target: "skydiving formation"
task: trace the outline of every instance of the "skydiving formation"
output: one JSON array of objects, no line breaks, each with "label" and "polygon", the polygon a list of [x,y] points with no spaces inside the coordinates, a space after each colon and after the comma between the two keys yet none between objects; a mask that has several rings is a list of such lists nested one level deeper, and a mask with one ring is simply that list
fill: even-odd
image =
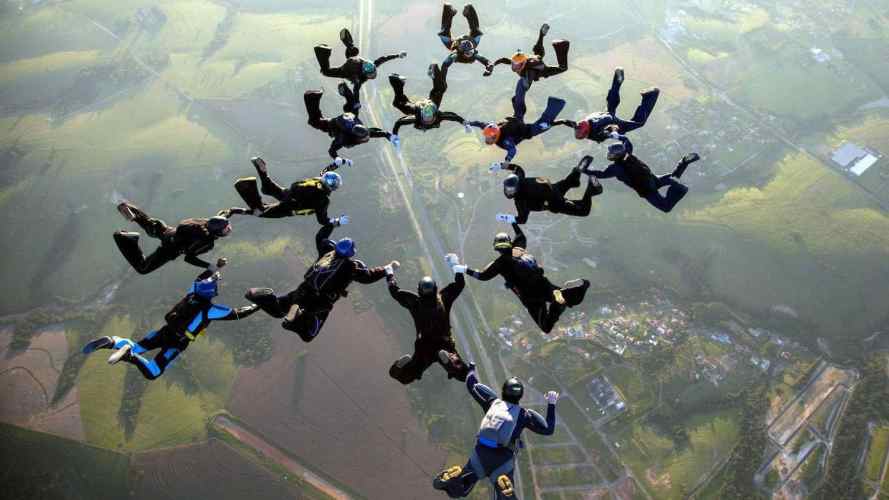
[{"label": "skydiving formation", "polygon": [[[393,71],[388,78],[394,94],[392,105],[403,114],[392,125],[391,131],[365,125],[360,118],[360,88],[376,76],[380,65],[407,56],[406,51],[369,60],[361,57],[348,28],[339,32],[346,58],[342,66],[330,67],[332,49],[323,43],[313,47],[322,76],[339,79],[337,91],[344,100],[341,115],[327,119],[320,110],[324,90],[305,90],[304,99],[309,125],[332,138],[327,152],[332,160],[317,176],[301,178],[284,188],[271,177],[267,163],[260,156],[251,159],[256,175],[236,179],[234,188],[247,207],[222,208],[214,217],[185,219],[173,228],[127,201],[117,205],[119,213],[161,244],[146,257],[139,244],[140,233],[118,230],[112,237],[124,258],[138,274],[148,274],[182,255],[187,263],[203,268],[184,297],[165,315],[165,325],[136,342],[121,337],[100,337],[82,348],[84,355],[103,349],[114,350],[108,361],[112,364],[124,361],[135,365],[146,379],[157,379],[213,321],[243,320],[259,310],[282,321],[281,327],[309,343],[317,337],[339,299],[347,296],[350,283],[372,284],[385,278],[390,296],[412,316],[415,332],[413,353],[401,356],[390,367],[389,376],[405,386],[419,380],[433,364],[440,363],[448,378],[462,381],[485,413],[467,464],[442,470],[433,480],[433,487],[453,498],[467,497],[477,482],[488,477],[498,499],[518,498],[513,484],[516,453],[524,429],[547,436],[555,433],[557,392],[546,392],[546,417],[519,405],[525,390],[522,381],[512,376],[505,381],[499,399],[492,389],[478,382],[474,363],[461,357],[452,330],[450,311],[466,287],[465,274],[482,282],[503,276],[505,289],[512,291],[543,333],[550,333],[566,309],[582,304],[591,281],[575,278],[558,287],[550,281],[538,260],[527,251],[528,241],[521,227],[533,211],[584,218],[591,213],[594,197],[604,194],[600,179],[617,178],[660,211],[670,213],[689,191],[680,179],[689,165],[701,159],[697,153],[686,154],[670,174],[657,176],[635,153],[627,134],[645,125],[658,102],[659,90],[655,86],[641,92],[641,101],[629,121],[617,117],[625,70],[616,67],[606,99],[606,110],[592,113],[578,122],[557,118],[567,105],[564,99],[550,95],[539,118],[526,124],[526,95],[534,82],[568,71],[568,40],[552,41],[557,67],[545,64],[544,42],[550,26],[542,24],[530,56],[521,51],[492,63],[477,51],[482,37],[478,14],[471,3],[462,8],[470,32],[455,39],[451,33],[457,8],[445,2],[438,37],[449,53],[445,59],[427,70],[433,84],[427,98],[411,99],[405,92],[406,78]],[[431,276],[423,276],[414,292],[402,289],[395,274],[401,264],[395,259],[384,266],[370,267],[356,258],[357,246],[351,238],[331,239],[334,229],[350,223],[350,216],[328,216],[332,193],[344,188],[344,175],[335,171],[354,162],[339,155],[340,150],[367,143],[372,138],[387,139],[397,149],[401,147],[400,130],[407,125],[423,132],[439,128],[444,120],[481,129],[485,145],[494,145],[506,151],[505,159],[489,166],[490,173],[506,172],[502,194],[515,204],[515,214],[497,213],[496,220],[511,224],[515,237],[501,231],[492,240],[496,258],[479,270],[461,263],[456,253],[444,256],[454,280],[441,289]],[[314,215],[320,227],[315,236],[316,258],[295,290],[280,295],[270,288],[249,288],[244,295],[251,304],[237,308],[214,304],[226,259],[220,257],[214,265],[198,257],[214,248],[215,241],[232,233],[230,218],[237,215],[269,219]],[[497,65],[509,64],[518,78],[511,102],[513,114],[498,121],[464,120],[463,114],[441,109],[451,65],[477,63],[484,66],[483,76],[489,76]],[[607,159],[612,163],[603,170],[593,168],[593,155],[586,155],[560,180],[528,175],[522,166],[513,163],[520,143],[552,130],[557,126],[571,127],[576,139],[607,144]],[[581,187],[584,175],[587,179],[581,198],[568,198],[568,191]],[[146,353],[159,348],[160,352],[151,360]]]}]

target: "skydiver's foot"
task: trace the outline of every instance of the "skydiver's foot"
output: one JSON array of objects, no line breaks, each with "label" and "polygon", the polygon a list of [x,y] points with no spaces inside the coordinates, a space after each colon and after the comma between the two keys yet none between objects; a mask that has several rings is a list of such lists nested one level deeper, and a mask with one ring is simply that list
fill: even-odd
[{"label": "skydiver's foot", "polygon": [[614,69],[613,84],[619,86],[624,82],[624,70],[621,66]]},{"label": "skydiver's foot", "polygon": [[640,94],[643,98],[644,97],[651,95],[655,95],[659,94],[660,91],[658,87],[651,87],[641,91]]},{"label": "skydiver's foot", "polygon": [[348,28],[342,28],[339,34],[340,40],[347,46],[353,46],[354,44],[352,36]]},{"label": "skydiver's foot", "polygon": [[263,177],[268,175],[266,162],[259,156],[251,158],[251,162],[255,168],[260,177]]},{"label": "skydiver's foot", "polygon": [[223,217],[227,219],[232,217],[233,213],[232,209],[223,209],[218,211],[216,215],[219,217]]},{"label": "skydiver's foot", "polygon": [[139,233],[135,232],[125,231],[118,231],[114,234],[119,238],[123,238],[132,242],[138,242],[140,237]]},{"label": "skydiver's foot", "polygon": [[499,476],[496,481],[497,490],[501,494],[500,498],[511,499],[515,498],[513,484],[509,477],[505,474]]},{"label": "skydiver's foot", "polygon": [[[448,373],[448,379],[454,378],[456,376],[452,372],[454,367],[458,366],[459,359],[456,354],[447,351],[443,349],[436,354],[439,360]],[[465,382],[465,377],[463,379]]]},{"label": "skydiver's foot", "polygon": [[699,160],[700,158],[699,154],[697,153],[691,153],[689,154],[684,156],[681,161],[682,163],[687,165],[695,162]]},{"label": "skydiver's foot", "polygon": [[395,366],[400,369],[407,365],[411,360],[413,358],[409,355],[406,354],[401,357],[395,362]]},{"label": "skydiver's foot", "polygon": [[564,305],[566,302],[560,289],[555,289],[552,293],[553,298],[556,303],[560,305]]},{"label": "skydiver's foot", "polygon": [[548,24],[545,23],[541,25],[539,32],[541,37],[542,37],[546,36],[550,28]]},{"label": "skydiver's foot", "polygon": [[434,479],[433,484],[434,489],[441,490],[445,490],[447,487],[447,482],[451,480],[460,476],[463,472],[463,467],[458,465],[449,468],[443,471]]},{"label": "skydiver's foot", "polygon": [[138,208],[132,205],[127,202],[122,202],[117,205],[118,212],[128,221],[131,222],[135,220],[137,213]]},{"label": "skydiver's foot", "polygon": [[114,340],[110,337],[105,336],[91,341],[85,345],[82,349],[82,354],[89,354],[99,349],[110,349],[115,344]]},{"label": "skydiver's foot", "polygon": [[699,160],[700,156],[696,153],[692,153],[683,157],[674,171],[670,175],[676,179],[680,179],[690,164],[695,162]]},{"label": "skydiver's foot", "polygon": [[[445,3],[443,7],[443,9],[447,14],[449,17],[453,17],[457,14],[457,10],[456,9],[453,5],[449,3]],[[465,7],[464,10],[465,12]]]},{"label": "skydiver's foot", "polygon": [[130,344],[126,344],[121,348],[114,352],[108,359],[108,363],[112,365],[115,364],[124,359],[128,359],[131,355],[131,351],[132,347]]}]

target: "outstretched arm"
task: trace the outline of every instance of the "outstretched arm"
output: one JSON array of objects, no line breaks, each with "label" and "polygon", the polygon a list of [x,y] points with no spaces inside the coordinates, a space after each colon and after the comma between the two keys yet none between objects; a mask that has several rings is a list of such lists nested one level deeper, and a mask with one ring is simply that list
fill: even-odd
[{"label": "outstretched arm", "polygon": [[590,171],[590,175],[598,179],[603,179],[616,177],[620,167],[615,164],[611,164],[604,170],[594,170]]},{"label": "outstretched arm", "polygon": [[532,432],[542,435],[552,435],[555,430],[555,404],[548,404],[546,419],[538,413],[536,411],[527,409],[525,410],[527,419],[526,428]]},{"label": "outstretched arm", "polygon": [[334,159],[338,157],[338,151],[344,146],[344,142],[338,134],[332,141],[328,151],[330,157]]},{"label": "outstretched arm", "polygon": [[496,393],[489,387],[483,384],[479,383],[475,371],[469,373],[466,380],[466,386],[470,394],[477,403],[481,406],[484,411],[488,410],[493,402],[497,399]]},{"label": "outstretched arm", "polygon": [[453,112],[445,111],[440,113],[440,121],[451,121],[456,122],[462,124],[465,120],[459,115]]},{"label": "outstretched arm", "polygon": [[319,258],[323,255],[334,249],[335,245],[329,238],[334,230],[335,224],[325,223],[316,234],[315,240]]},{"label": "outstretched arm", "polygon": [[315,211],[317,222],[322,225],[326,225],[330,224],[330,219],[328,215],[329,199],[325,199],[322,203]]},{"label": "outstretched arm", "polygon": [[516,224],[524,224],[527,222],[530,212],[526,201],[522,199],[515,198],[516,213]]},{"label": "outstretched arm", "polygon": [[517,153],[517,149],[515,144],[512,139],[507,139],[503,140],[501,147],[507,151],[507,154],[505,158],[505,162],[511,162]]},{"label": "outstretched arm", "polygon": [[417,295],[400,289],[394,274],[387,278],[389,294],[403,307],[410,309],[415,306],[418,299]]},{"label": "outstretched arm", "polygon": [[465,287],[465,279],[462,273],[457,273],[453,282],[445,287],[441,292],[442,299],[446,308],[449,309],[453,303],[459,296]]},{"label": "outstretched arm", "polygon": [[513,246],[521,248],[527,248],[527,239],[521,228],[518,223],[513,223],[512,226],[516,235],[513,241]]},{"label": "outstretched arm", "polygon": [[371,127],[367,130],[369,130],[369,137],[374,138],[383,138],[388,140],[390,138],[391,134],[387,131],[375,127]]},{"label": "outstretched arm", "polygon": [[207,315],[208,319],[216,321],[233,321],[247,318],[248,317],[260,309],[258,305],[254,304],[233,309],[228,306],[216,304],[214,304],[208,311]]},{"label": "outstretched arm", "polygon": [[391,60],[400,58],[402,56],[399,54],[391,54],[389,55],[385,55],[378,58],[374,60],[374,65],[378,67],[387,62]]},{"label": "outstretched arm", "polygon": [[472,127],[477,127],[475,128],[483,129],[487,126],[487,122],[478,121],[472,120],[474,121],[469,121],[468,124]]},{"label": "outstretched arm", "polygon": [[488,281],[500,275],[500,260],[499,258],[489,263],[482,271],[474,269],[467,269],[466,273],[476,279],[482,281]]},{"label": "outstretched arm", "polygon": [[408,125],[412,125],[416,122],[416,118],[413,116],[403,116],[396,121],[393,127],[393,131],[391,132],[395,135],[398,135],[399,131],[402,126]]},{"label": "outstretched arm", "polygon": [[380,280],[386,276],[386,270],[383,266],[368,268],[361,260],[352,260],[353,264],[352,279],[357,282],[363,284],[370,284]]},{"label": "outstretched arm", "polygon": [[205,261],[197,256],[197,254],[204,253],[213,247],[212,243],[208,244],[205,244],[201,246],[194,246],[189,248],[186,252],[184,257],[184,261],[189,264],[198,267],[206,268],[210,267],[210,263]]}]

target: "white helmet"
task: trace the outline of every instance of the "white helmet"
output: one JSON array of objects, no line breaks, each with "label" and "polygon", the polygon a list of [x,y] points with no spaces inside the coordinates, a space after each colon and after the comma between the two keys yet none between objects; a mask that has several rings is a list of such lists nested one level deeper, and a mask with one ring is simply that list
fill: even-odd
[{"label": "white helmet", "polygon": [[338,173],[334,172],[325,172],[322,177],[322,182],[327,186],[333,191],[337,190],[342,184],[342,177]]}]

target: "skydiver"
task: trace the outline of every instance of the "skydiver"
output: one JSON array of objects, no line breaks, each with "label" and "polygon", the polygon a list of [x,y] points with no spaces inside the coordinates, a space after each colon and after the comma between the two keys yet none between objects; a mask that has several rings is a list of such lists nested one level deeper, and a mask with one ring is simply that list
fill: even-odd
[{"label": "skydiver", "polygon": [[[601,185],[589,172],[588,168],[593,159],[591,156],[585,156],[563,180],[553,183],[547,177],[527,177],[522,167],[511,163],[502,168],[500,163],[493,164],[489,170],[496,172],[502,169],[512,172],[503,182],[504,196],[515,201],[517,216],[501,214],[497,217],[505,222],[525,224],[531,211],[548,211],[552,213],[576,216],[588,216],[592,208],[591,198],[604,192]],[[565,198],[567,191],[580,186],[581,172],[589,175],[586,189],[581,200],[569,200]]]},{"label": "skydiver", "polygon": [[285,295],[276,296],[274,290],[267,288],[250,288],[245,296],[248,300],[259,305],[263,311],[275,318],[284,318],[282,328],[297,333],[303,341],[310,342],[318,335],[335,303],[339,298],[347,296],[347,288],[352,281],[367,284],[373,283],[385,277],[387,271],[392,272],[398,265],[398,261],[392,261],[388,266],[368,268],[362,261],[353,258],[358,248],[350,238],[343,238],[336,242],[328,239],[334,228],[345,224],[349,221],[341,219],[333,223],[322,226],[316,235],[317,260],[305,273],[304,280],[296,289]]},{"label": "skydiver", "polygon": [[458,114],[440,109],[442,99],[447,89],[447,85],[444,74],[435,63],[429,66],[429,75],[433,81],[433,86],[427,99],[412,101],[404,94],[405,77],[393,73],[388,77],[394,91],[393,106],[406,115],[400,118],[395,122],[390,140],[397,149],[400,145],[399,128],[406,125],[413,125],[415,129],[424,131],[440,127],[442,121],[451,121],[463,124],[465,120]]},{"label": "skydiver", "polygon": [[416,294],[400,289],[394,274],[387,274],[387,281],[390,294],[398,303],[410,312],[416,328],[416,336],[413,355],[405,355],[394,362],[389,371],[391,377],[406,385],[421,378],[424,371],[438,361],[446,371],[449,379],[455,378],[462,382],[470,370],[457,352],[455,343],[451,333],[450,314],[451,307],[465,287],[465,280],[462,273],[456,273],[453,282],[440,291],[435,281],[429,276],[423,277],[419,283]]},{"label": "skydiver", "polygon": [[[262,202],[260,191],[257,187],[256,177],[247,177],[236,180],[235,188],[249,208],[234,207],[220,212],[219,215],[228,217],[232,215],[252,215],[262,218],[280,218],[298,215],[315,215],[320,225],[332,224],[337,221],[328,217],[328,208],[331,194],[342,185],[342,178],[337,172],[326,172],[319,176],[295,182],[288,188],[283,188],[270,178],[265,160],[255,156],[251,161],[255,168],[260,179],[261,193],[272,197],[279,202],[268,204]],[[339,218],[348,221],[348,217],[344,215]]]},{"label": "skydiver", "polygon": [[510,163],[517,153],[517,145],[523,141],[534,137],[550,130],[554,121],[566,104],[564,100],[549,96],[546,108],[536,122],[527,125],[524,121],[525,110],[524,96],[520,99],[513,98],[514,115],[496,122],[469,121],[468,125],[482,129],[486,145],[495,145],[507,151],[504,163]]},{"label": "skydiver", "polygon": [[[613,143],[608,146],[608,160],[614,162],[603,171],[591,169],[590,174],[599,179],[603,179],[615,177],[626,185],[635,190],[640,197],[644,198],[654,207],[666,213],[670,212],[687,193],[689,188],[678,181],[690,164],[700,159],[698,153],[692,153],[684,156],[670,174],[655,176],[647,165],[632,154],[633,150],[633,145],[626,136],[612,132],[612,138],[621,141]],[[661,195],[659,191],[664,186],[669,186],[666,195]]]},{"label": "skydiver", "polygon": [[441,30],[438,34],[440,40],[450,52],[448,56],[441,65],[441,71],[446,74],[453,62],[468,64],[478,62],[485,66],[484,76],[489,76],[493,70],[493,66],[488,59],[478,53],[477,49],[480,43],[483,34],[479,28],[479,19],[474,7],[470,4],[464,5],[463,15],[466,19],[471,32],[454,40],[451,35],[452,21],[458,11],[450,4],[446,2],[443,6]]},{"label": "skydiver", "polygon": [[184,254],[184,261],[194,266],[215,270],[214,266],[197,256],[212,250],[216,239],[229,235],[233,229],[227,217],[217,216],[209,218],[191,218],[182,220],[176,227],[167,226],[164,221],[151,217],[134,205],[123,201],[116,208],[126,220],[137,223],[150,237],[159,239],[162,243],[153,253],[145,257],[139,245],[140,233],[120,230],[114,233],[114,239],[121,253],[133,268],[140,274],[148,274]]},{"label": "skydiver", "polygon": [[545,277],[543,268],[539,266],[534,256],[525,250],[527,240],[519,225],[513,221],[512,226],[516,234],[515,241],[506,233],[500,232],[494,237],[493,247],[500,255],[481,271],[461,265],[452,266],[455,272],[463,272],[481,281],[488,281],[499,275],[504,277],[504,286],[515,293],[535,322],[544,333],[549,333],[567,307],[574,307],[582,302],[590,283],[584,279],[577,279],[566,282],[562,287],[557,287]]},{"label": "skydiver", "polygon": [[624,120],[616,117],[616,111],[620,103],[620,88],[624,80],[624,70],[618,66],[615,70],[611,87],[607,95],[607,111],[592,113],[579,122],[568,120],[558,120],[552,125],[564,125],[575,129],[575,136],[578,140],[587,139],[600,143],[608,139],[612,130],[624,134],[644,126],[655,106],[659,96],[659,89],[654,87],[641,91],[642,99],[631,120]]},{"label": "skydiver", "polygon": [[341,66],[333,68],[330,65],[330,57],[333,49],[324,44],[313,47],[322,74],[327,77],[340,78],[350,81],[353,86],[352,91],[357,95],[361,87],[367,80],[376,78],[378,67],[388,61],[406,57],[407,53],[403,51],[397,54],[385,55],[372,61],[358,56],[359,50],[354,44],[352,36],[347,28],[343,28],[339,33],[340,39],[345,46],[345,54],[346,60]]},{"label": "skydiver", "polygon": [[[108,359],[108,364],[114,364],[124,361],[135,365],[146,379],[153,380],[161,376],[165,370],[209,325],[213,321],[233,321],[247,318],[260,308],[254,304],[234,309],[225,305],[213,304],[212,300],[218,293],[220,273],[207,269],[198,275],[187,293],[165,316],[165,323],[160,329],[150,332],[138,342],[119,337],[101,337],[90,342],[83,347],[82,352],[87,355],[99,349],[116,349]],[[143,354],[156,349],[161,350],[151,361]],[[219,259],[215,268],[222,268],[226,263],[225,259]]]},{"label": "skydiver", "polygon": [[555,432],[556,418],[555,410],[559,395],[556,391],[548,391],[544,396],[547,403],[546,419],[534,410],[523,408],[519,404],[524,392],[524,387],[520,380],[514,377],[507,379],[503,384],[500,399],[491,388],[478,382],[477,375],[473,369],[466,378],[466,386],[473,398],[486,413],[480,425],[475,446],[467,463],[463,466],[456,465],[442,471],[433,479],[433,488],[446,492],[450,498],[461,498],[469,495],[478,480],[486,478],[490,480],[496,493],[495,498],[501,500],[518,498],[513,483],[516,449],[521,446],[521,434],[526,429],[537,434],[548,436]]},{"label": "skydiver", "polygon": [[332,171],[342,165],[352,166],[352,160],[338,157],[338,150],[344,147],[349,148],[368,142],[372,138],[390,138],[389,132],[373,127],[366,127],[358,116],[360,105],[357,94],[352,91],[345,83],[340,83],[338,87],[339,93],[346,99],[343,108],[344,113],[332,119],[328,119],[324,117],[320,108],[320,102],[323,95],[323,90],[309,90],[304,93],[304,100],[309,118],[307,123],[312,127],[328,134],[333,140],[328,151],[333,163],[321,172]]}]

